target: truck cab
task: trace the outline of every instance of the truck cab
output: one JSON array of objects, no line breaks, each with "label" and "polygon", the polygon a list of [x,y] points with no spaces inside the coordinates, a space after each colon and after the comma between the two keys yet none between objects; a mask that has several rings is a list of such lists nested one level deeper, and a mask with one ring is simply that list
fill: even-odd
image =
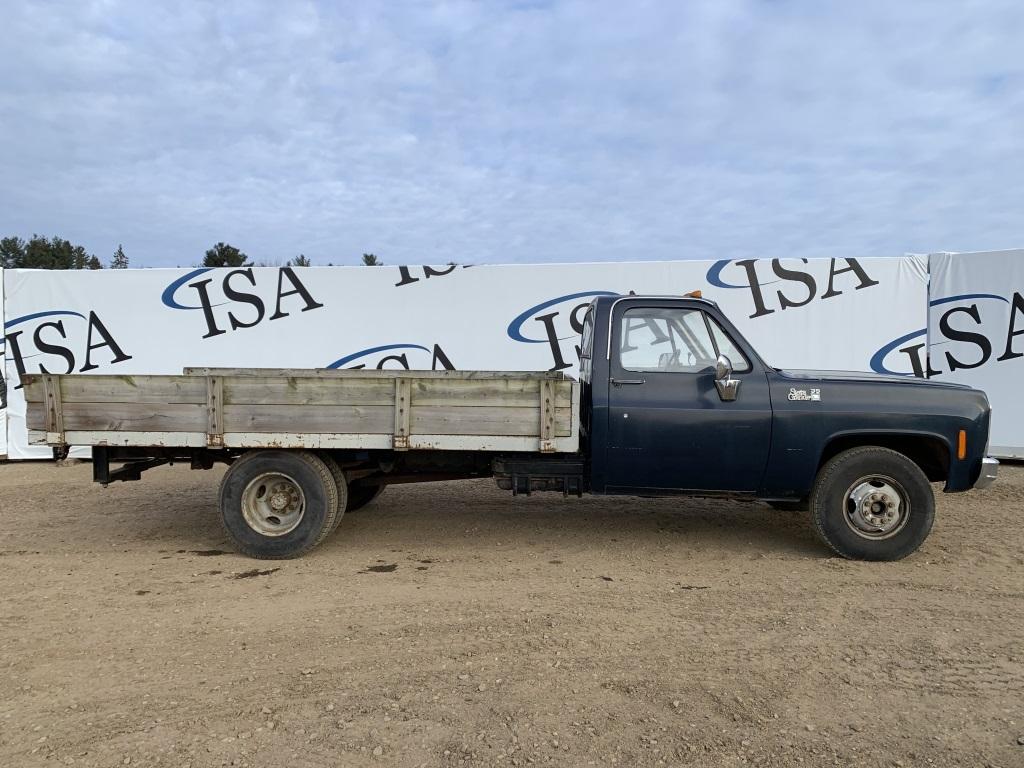
[{"label": "truck cab", "polygon": [[[912,486],[930,491],[929,482],[943,482],[945,492],[963,491],[992,482],[998,462],[986,457],[990,410],[985,393],[961,385],[856,372],[785,371],[768,365],[713,302],[699,297],[629,296],[598,296],[586,312],[580,346],[582,394],[581,444],[589,456],[589,490],[594,493],[648,495],[690,494],[756,498],[780,505],[811,507],[815,492],[826,494],[821,477],[832,477],[855,451],[863,473],[840,492],[856,535],[875,546],[907,528],[913,499]],[[853,555],[871,556],[856,539]],[[916,505],[930,510],[933,504],[922,497]]]},{"label": "truck cab", "polygon": [[[772,406],[766,365],[712,303],[699,299],[626,296],[595,301],[585,317],[581,348],[581,377],[584,401],[592,407],[582,424],[591,448],[591,490],[598,493],[712,492],[719,494],[755,494],[760,490],[771,444]],[[720,356],[728,364],[728,371],[716,372]]]}]

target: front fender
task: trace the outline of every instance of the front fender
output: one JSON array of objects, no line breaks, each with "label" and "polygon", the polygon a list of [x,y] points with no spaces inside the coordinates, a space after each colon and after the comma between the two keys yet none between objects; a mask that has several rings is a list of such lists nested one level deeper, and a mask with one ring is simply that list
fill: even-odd
[{"label": "front fender", "polygon": [[[946,492],[970,489],[981,473],[981,462],[987,446],[990,409],[985,393],[965,387],[953,387],[916,380],[909,382],[823,375],[798,377],[778,373],[772,377],[773,430],[771,451],[761,494],[768,497],[799,498],[808,496],[821,464],[840,451],[860,445],[878,445],[900,451],[915,460],[933,481],[946,481]],[[966,432],[967,450],[964,459],[956,458],[959,431]],[[799,393],[810,391],[810,397],[791,397],[795,387]]]}]

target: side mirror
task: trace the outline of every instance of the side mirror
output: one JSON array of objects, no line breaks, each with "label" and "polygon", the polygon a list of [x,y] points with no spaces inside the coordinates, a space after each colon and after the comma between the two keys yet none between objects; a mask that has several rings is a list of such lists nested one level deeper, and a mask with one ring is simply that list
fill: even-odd
[{"label": "side mirror", "polygon": [[733,370],[731,362],[727,356],[723,355],[719,355],[716,362],[715,371],[715,384],[722,401],[734,401],[737,397],[740,381],[732,378],[732,374]]},{"label": "side mirror", "polygon": [[727,356],[723,355],[719,355],[716,362],[715,375],[716,380],[726,380],[731,378],[732,368],[731,362]]}]

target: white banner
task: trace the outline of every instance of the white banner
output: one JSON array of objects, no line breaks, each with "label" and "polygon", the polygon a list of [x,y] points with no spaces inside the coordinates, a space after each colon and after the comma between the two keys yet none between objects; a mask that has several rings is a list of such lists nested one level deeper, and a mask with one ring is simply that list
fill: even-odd
[{"label": "white banner", "polygon": [[967,384],[986,391],[993,408],[993,419],[989,450],[995,456],[1024,458],[1024,282],[1024,249],[993,252],[934,254],[930,257],[929,365],[931,377]]},{"label": "white banner", "polygon": [[68,272],[12,270],[6,272],[6,364],[10,382],[9,453],[16,458],[48,456],[50,451],[26,445],[23,399],[18,384],[18,371],[173,374],[188,366],[309,367],[384,367],[575,371],[578,365],[576,348],[584,306],[596,295],[627,293],[677,295],[697,289],[719,304],[771,366],[913,373],[916,358],[901,340],[925,335],[928,271],[924,257],[854,259],[699,261],[487,266],[109,270]]},{"label": "white banner", "polygon": [[[5,365],[0,363],[0,460],[5,459],[7,455],[7,415],[6,406],[7,394]],[[0,267],[0,324],[7,317],[4,313],[4,269]],[[0,335],[0,361],[4,361],[6,357],[6,340],[5,336]]]}]

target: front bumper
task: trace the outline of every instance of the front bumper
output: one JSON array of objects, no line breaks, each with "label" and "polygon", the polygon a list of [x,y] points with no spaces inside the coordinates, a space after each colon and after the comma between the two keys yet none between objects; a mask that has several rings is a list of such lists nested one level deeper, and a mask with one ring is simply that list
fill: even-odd
[{"label": "front bumper", "polygon": [[991,485],[995,480],[998,474],[999,462],[996,458],[984,457],[982,460],[981,470],[978,478],[973,487],[976,489],[983,489]]}]

